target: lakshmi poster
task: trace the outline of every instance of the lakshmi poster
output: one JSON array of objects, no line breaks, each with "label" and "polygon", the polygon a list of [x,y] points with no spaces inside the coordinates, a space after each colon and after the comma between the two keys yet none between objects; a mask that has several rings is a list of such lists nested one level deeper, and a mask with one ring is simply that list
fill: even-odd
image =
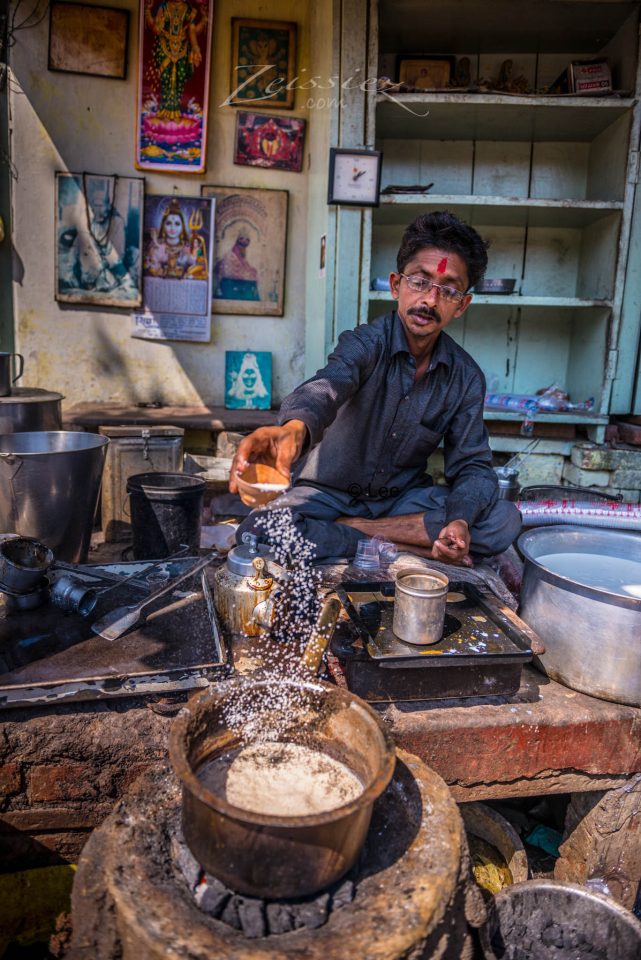
[{"label": "lakshmi poster", "polygon": [[202,173],[206,167],[206,144],[213,0],[141,0],[140,12],[136,147],[136,165],[139,170],[150,170]]},{"label": "lakshmi poster", "polygon": [[216,313],[264,316],[282,316],[284,311],[284,281],[286,249],[288,193],[282,190],[211,186],[203,184],[200,194],[216,199],[215,228],[215,257],[212,312]]},{"label": "lakshmi poster", "polygon": [[208,342],[210,338],[212,285],[214,200],[196,197],[148,195],[145,199],[143,281],[143,311],[133,315],[134,325],[132,336],[143,339],[178,340]]}]

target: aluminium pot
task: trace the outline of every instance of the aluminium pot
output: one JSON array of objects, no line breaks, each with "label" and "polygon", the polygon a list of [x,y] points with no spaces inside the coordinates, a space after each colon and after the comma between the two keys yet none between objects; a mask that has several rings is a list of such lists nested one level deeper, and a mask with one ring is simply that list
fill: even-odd
[{"label": "aluminium pot", "polygon": [[[196,859],[205,869],[239,893],[256,897],[285,898],[315,893],[333,883],[353,866],[365,841],[375,800],[382,794],[392,778],[395,762],[394,743],[372,708],[347,690],[317,681],[287,680],[233,680],[211,687],[209,691],[191,701],[174,722],[169,742],[172,765],[182,784],[182,822],[185,839]],[[334,810],[306,816],[273,816],[237,808],[203,785],[196,772],[206,762],[248,744],[248,734],[263,735],[268,739],[301,744],[324,752],[347,766],[361,781],[364,791],[354,800]],[[249,718],[237,705],[251,703]],[[287,712],[274,704],[288,704]]]},{"label": "aluminium pot", "polygon": [[536,662],[548,676],[573,689],[603,699],[634,706],[641,706],[641,594],[621,595],[602,586],[589,585],[549,569],[541,559],[556,554],[585,554],[602,556],[604,580],[615,558],[641,563],[641,535],[623,531],[565,525],[535,528],[521,535],[517,543],[525,561],[519,613],[523,620],[538,633],[545,645],[546,651]]},{"label": "aluminium pot", "polygon": [[108,438],[88,433],[57,431],[22,432],[0,436],[0,531],[38,539],[53,551],[57,559],[80,564],[86,560],[97,506]]},{"label": "aluminium pot", "polygon": [[37,388],[13,387],[10,395],[0,397],[0,435],[25,432],[46,431],[58,431],[62,429],[61,401],[65,398],[61,394]]}]

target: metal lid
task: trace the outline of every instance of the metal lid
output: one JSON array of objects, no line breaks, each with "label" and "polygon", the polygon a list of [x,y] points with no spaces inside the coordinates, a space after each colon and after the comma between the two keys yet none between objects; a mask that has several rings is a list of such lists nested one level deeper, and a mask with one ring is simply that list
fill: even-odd
[{"label": "metal lid", "polygon": [[60,401],[65,398],[62,394],[38,388],[20,387],[13,387],[11,395],[5,396],[0,396],[0,403],[4,404],[9,403],[22,403],[31,402],[35,403],[56,401]]},{"label": "metal lid", "polygon": [[253,560],[259,556],[267,561],[271,560],[275,562],[275,558],[267,544],[258,543],[256,535],[249,533],[243,533],[242,538],[243,543],[233,548],[227,556],[227,568],[229,572],[242,576],[256,576],[256,571],[253,565]]}]

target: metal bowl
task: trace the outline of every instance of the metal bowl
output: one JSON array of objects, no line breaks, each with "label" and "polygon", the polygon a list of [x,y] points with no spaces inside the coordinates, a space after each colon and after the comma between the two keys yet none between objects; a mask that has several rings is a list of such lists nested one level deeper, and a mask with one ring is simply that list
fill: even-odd
[{"label": "metal bowl", "polygon": [[44,576],[53,563],[54,559],[53,553],[46,545],[35,539],[26,537],[17,537],[0,542],[0,581],[10,592],[21,593],[28,593],[35,590],[42,584]]},{"label": "metal bowl", "polygon": [[474,290],[475,293],[483,294],[508,295],[513,293],[516,283],[516,279],[512,278],[504,278],[500,279],[492,278],[484,278],[475,285]]},{"label": "metal bowl", "polygon": [[[287,680],[277,683],[272,679],[256,681],[243,680],[225,681],[189,703],[173,724],[170,739],[170,759],[183,787],[182,823],[186,841],[201,866],[235,890],[250,896],[282,898],[311,894],[333,883],[353,866],[365,841],[374,802],[391,781],[395,764],[395,751],[392,739],[371,707],[346,690],[325,683]],[[245,717],[232,725],[227,718],[243,711],[233,709],[239,697],[252,700],[251,720],[261,733],[277,727],[273,739],[312,747],[342,762],[360,779],[364,789],[356,799],[336,809],[307,816],[276,816],[252,812],[235,806],[203,785],[196,773],[204,763],[247,744]],[[274,707],[275,702],[290,701],[287,713]]]},{"label": "metal bowl", "polygon": [[[634,706],[641,706],[641,596],[617,592],[608,586],[609,571],[616,560],[635,561],[641,565],[641,535],[631,532],[570,525],[553,525],[533,528],[519,536],[518,546],[525,560],[519,612],[523,620],[538,633],[545,645],[545,653],[537,662],[548,676],[571,688],[596,697]],[[558,554],[577,556],[587,554],[601,558],[598,584],[585,582],[576,563],[564,574],[549,569],[550,557]]]}]

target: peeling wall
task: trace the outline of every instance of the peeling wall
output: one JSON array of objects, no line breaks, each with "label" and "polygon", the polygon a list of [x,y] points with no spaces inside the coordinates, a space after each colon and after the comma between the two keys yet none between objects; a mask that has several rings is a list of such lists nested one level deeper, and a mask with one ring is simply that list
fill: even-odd
[{"label": "peeling wall", "polygon": [[[25,355],[25,385],[61,391],[70,402],[144,402],[159,400],[169,404],[222,403],[224,394],[224,350],[253,348],[273,352],[274,398],[276,403],[303,378],[305,345],[305,287],[308,191],[326,169],[327,155],[309,153],[318,128],[328,124],[327,112],[308,106],[308,91],[297,90],[295,109],[281,114],[309,120],[302,174],[232,165],[236,109],[220,105],[229,92],[232,15],[298,22],[298,72],[317,70],[318,57],[331,51],[331,3],[321,0],[329,14],[321,37],[316,32],[312,45],[309,5],[290,0],[215,0],[207,171],[203,176],[136,172],[133,164],[136,87],[138,8],[131,0],[109,1],[131,11],[128,69],[126,82],[47,71],[48,18],[35,28],[19,32],[11,52],[13,76],[11,96],[12,158],[19,174],[13,188],[14,297],[16,348]],[[289,190],[289,219],[285,289],[285,313],[282,318],[212,315],[212,338],[210,344],[164,343],[131,339],[130,313],[120,310],[58,304],[54,298],[54,175],[57,170],[146,176],[145,192],[199,195],[201,183]],[[315,29],[322,19],[314,9]]]}]

